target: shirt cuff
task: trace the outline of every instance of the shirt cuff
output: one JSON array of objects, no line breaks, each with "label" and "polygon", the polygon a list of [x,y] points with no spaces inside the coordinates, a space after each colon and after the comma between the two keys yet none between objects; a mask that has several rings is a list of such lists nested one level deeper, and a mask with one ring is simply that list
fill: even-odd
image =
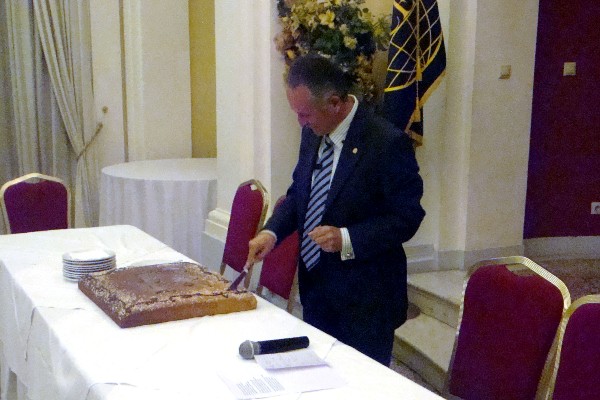
[{"label": "shirt cuff", "polygon": [[259,232],[261,233],[266,233],[274,237],[276,242],[277,242],[277,237],[276,233],[270,230],[264,229]]},{"label": "shirt cuff", "polygon": [[352,245],[349,233],[347,228],[343,227],[344,228],[340,228],[342,239],[341,261],[351,260],[355,258],[355,256]]}]

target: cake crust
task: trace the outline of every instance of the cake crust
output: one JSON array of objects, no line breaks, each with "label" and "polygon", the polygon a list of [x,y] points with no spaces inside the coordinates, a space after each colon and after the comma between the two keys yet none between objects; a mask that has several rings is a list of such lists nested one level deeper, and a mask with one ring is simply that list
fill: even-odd
[{"label": "cake crust", "polygon": [[220,275],[196,264],[185,262],[123,268],[102,273],[90,274],[79,280],[78,288],[96,304],[118,325],[123,328],[132,327],[169,321],[255,309],[258,304],[253,294],[244,289],[228,290],[229,282]]}]

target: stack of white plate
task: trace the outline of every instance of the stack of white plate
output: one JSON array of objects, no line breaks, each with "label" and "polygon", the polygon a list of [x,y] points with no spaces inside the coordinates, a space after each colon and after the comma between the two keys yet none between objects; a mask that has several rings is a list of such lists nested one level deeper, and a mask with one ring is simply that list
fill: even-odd
[{"label": "stack of white plate", "polygon": [[73,281],[78,281],[79,279],[87,274],[97,272],[108,271],[116,268],[116,257],[113,251],[106,249],[87,249],[89,250],[74,251],[63,254],[63,274],[66,279]]}]

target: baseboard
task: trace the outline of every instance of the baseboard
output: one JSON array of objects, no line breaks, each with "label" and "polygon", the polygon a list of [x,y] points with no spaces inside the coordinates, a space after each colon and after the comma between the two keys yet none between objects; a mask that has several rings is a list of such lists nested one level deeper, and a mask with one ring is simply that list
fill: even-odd
[{"label": "baseboard", "polygon": [[227,234],[227,230],[229,222],[230,217],[230,213],[224,210],[218,208],[209,212],[208,218],[205,222],[205,234],[223,242],[224,242]]},{"label": "baseboard", "polygon": [[438,252],[439,268],[441,270],[447,270],[458,269],[463,270],[467,269],[472,265],[482,260],[493,258],[524,255],[524,245],[517,245],[512,246],[464,251],[460,250],[444,251]]},{"label": "baseboard", "polygon": [[415,273],[428,272],[437,270],[437,266],[434,248],[433,245],[404,245],[404,249],[407,257],[407,272],[410,274]]},{"label": "baseboard", "polygon": [[556,237],[540,238],[524,239],[524,255],[532,259],[551,258],[591,258],[595,259],[600,258],[600,236],[581,236],[577,237]]}]

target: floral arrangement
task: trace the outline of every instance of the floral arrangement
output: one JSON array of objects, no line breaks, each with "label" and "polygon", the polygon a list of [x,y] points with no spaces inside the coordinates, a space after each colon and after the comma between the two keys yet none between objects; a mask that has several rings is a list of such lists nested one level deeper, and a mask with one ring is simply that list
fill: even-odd
[{"label": "floral arrangement", "polygon": [[309,53],[315,52],[332,59],[353,77],[357,91],[364,101],[372,103],[376,100],[376,88],[373,76],[373,57],[376,51],[388,49],[390,17],[375,18],[367,8],[360,8],[365,0],[277,0],[278,15],[283,30],[275,37],[276,48],[283,56],[288,67],[296,57]]}]

